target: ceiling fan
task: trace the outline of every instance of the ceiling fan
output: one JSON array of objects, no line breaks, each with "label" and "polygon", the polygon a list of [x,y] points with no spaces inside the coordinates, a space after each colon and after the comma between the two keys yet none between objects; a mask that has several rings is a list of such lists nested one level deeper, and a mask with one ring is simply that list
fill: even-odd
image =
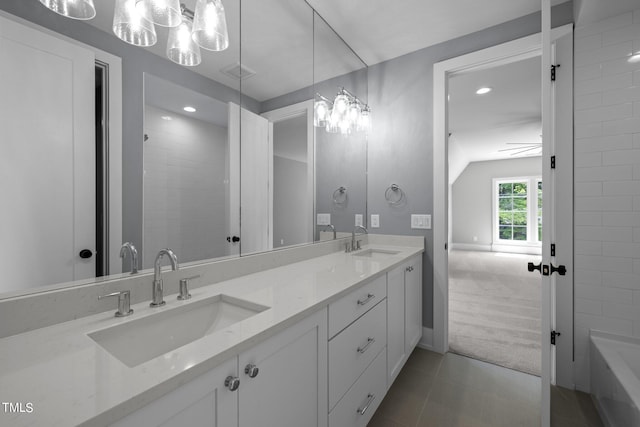
[{"label": "ceiling fan", "polygon": [[[497,151],[501,152],[505,152],[512,151],[511,156],[514,156],[522,154],[533,155],[537,155],[542,153],[542,142],[537,143],[533,142],[533,143],[524,143],[507,142],[506,145],[516,145],[516,147],[512,147],[499,150]],[[538,152],[534,152],[535,149]]]}]

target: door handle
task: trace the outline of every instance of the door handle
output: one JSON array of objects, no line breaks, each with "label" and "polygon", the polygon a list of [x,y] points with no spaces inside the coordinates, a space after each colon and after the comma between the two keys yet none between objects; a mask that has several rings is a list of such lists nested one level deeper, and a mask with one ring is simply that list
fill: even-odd
[{"label": "door handle", "polygon": [[226,238],[227,242],[233,242],[235,243],[240,241],[240,238],[237,236],[235,236],[231,237],[229,236]]},{"label": "door handle", "polygon": [[528,270],[529,272],[533,272],[534,270],[538,270],[541,274],[542,272],[542,263],[540,263],[537,265],[536,265],[530,261],[528,264]]},{"label": "door handle", "polygon": [[79,252],[79,254],[80,258],[85,259],[91,258],[93,254],[93,252],[89,249],[84,249]]},{"label": "door handle", "polygon": [[555,267],[551,262],[550,267],[550,273],[552,274],[555,272],[559,273],[558,274],[563,276],[566,275],[566,266],[562,265],[560,265],[557,267]]}]

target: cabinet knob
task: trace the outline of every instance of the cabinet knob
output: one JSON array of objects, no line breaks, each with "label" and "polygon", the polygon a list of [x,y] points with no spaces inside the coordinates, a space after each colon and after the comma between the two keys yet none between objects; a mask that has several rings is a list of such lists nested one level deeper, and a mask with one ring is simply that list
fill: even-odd
[{"label": "cabinet knob", "polygon": [[247,364],[244,371],[246,375],[247,375],[251,378],[256,378],[259,372],[259,368],[256,366],[252,364]]},{"label": "cabinet knob", "polygon": [[225,380],[225,387],[227,387],[230,391],[234,391],[238,390],[240,383],[240,381],[238,377],[228,376]]}]

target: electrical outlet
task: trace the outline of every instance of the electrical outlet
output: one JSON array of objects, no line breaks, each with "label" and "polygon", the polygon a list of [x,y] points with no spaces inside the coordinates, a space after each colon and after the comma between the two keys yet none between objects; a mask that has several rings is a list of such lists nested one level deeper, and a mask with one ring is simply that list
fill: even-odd
[{"label": "electrical outlet", "polygon": [[379,219],[380,221],[379,215],[377,214],[372,214],[371,217],[371,228],[379,228],[380,226]]},{"label": "electrical outlet", "polygon": [[431,229],[431,215],[420,215],[412,214],[411,217],[411,228],[414,229]]},{"label": "electrical outlet", "polygon": [[355,214],[355,226],[363,226],[363,215],[361,214]]},{"label": "electrical outlet", "polygon": [[318,213],[317,216],[317,225],[327,225],[331,224],[331,214],[327,213]]}]

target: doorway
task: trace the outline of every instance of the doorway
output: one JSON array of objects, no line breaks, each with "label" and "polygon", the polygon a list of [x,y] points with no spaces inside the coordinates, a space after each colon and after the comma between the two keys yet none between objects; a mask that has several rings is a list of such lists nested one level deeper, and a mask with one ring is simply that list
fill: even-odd
[{"label": "doorway", "polygon": [[541,58],[539,54],[494,66],[451,73],[448,78],[449,215],[449,237],[451,244],[448,260],[448,331],[449,351],[540,377],[541,363],[541,341],[540,278],[529,273],[526,268],[528,262],[540,263],[542,236],[542,153]]},{"label": "doorway", "polygon": [[[549,425],[550,407],[550,386],[554,384],[572,389],[573,385],[573,191],[572,183],[573,163],[573,73],[573,26],[567,25],[555,29],[482,50],[434,64],[434,149],[433,158],[434,188],[434,214],[433,218],[434,240],[434,312],[433,349],[441,353],[449,351],[448,332],[449,282],[448,277],[448,261],[450,246],[450,204],[448,178],[448,99],[448,76],[460,72],[490,67],[540,55],[541,51],[546,53],[542,60],[543,137],[542,151],[543,179],[546,184],[543,194],[543,207],[546,225],[543,229],[542,259],[544,263],[520,267],[526,269],[539,270],[541,281],[541,414],[543,425]],[[548,14],[543,10],[543,27],[549,27]],[[558,331],[563,331],[561,340],[556,339]],[[562,64],[562,78],[557,74]]]}]

